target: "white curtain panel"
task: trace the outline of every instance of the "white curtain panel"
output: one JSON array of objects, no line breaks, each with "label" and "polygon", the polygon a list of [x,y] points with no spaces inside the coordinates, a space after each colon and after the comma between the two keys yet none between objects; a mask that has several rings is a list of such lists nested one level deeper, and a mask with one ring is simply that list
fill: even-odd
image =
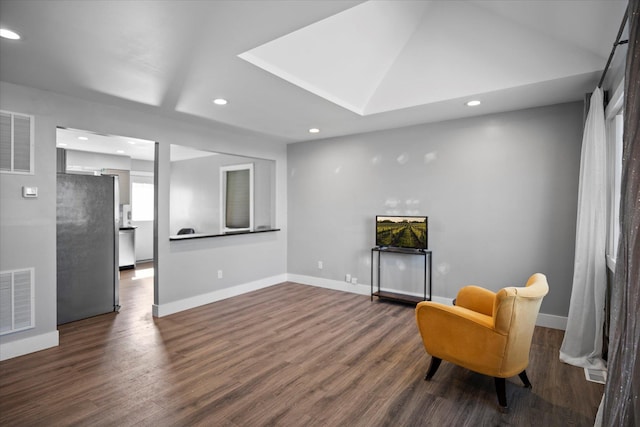
[{"label": "white curtain panel", "polygon": [[606,133],[602,90],[597,87],[590,98],[590,107],[584,130],[581,157],[573,282],[567,326],[564,339],[560,351],[560,360],[566,363],[585,368],[603,369],[602,349],[606,278],[606,233],[607,229],[606,216]]}]

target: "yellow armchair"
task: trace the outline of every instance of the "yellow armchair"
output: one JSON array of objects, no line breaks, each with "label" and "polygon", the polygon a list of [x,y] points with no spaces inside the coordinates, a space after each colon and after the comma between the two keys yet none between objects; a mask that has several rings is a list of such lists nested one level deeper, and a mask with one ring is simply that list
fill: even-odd
[{"label": "yellow armchair", "polygon": [[528,365],[530,347],[536,320],[543,297],[548,293],[548,285],[545,274],[536,273],[530,277],[524,287],[506,287],[496,293],[477,286],[467,286],[462,288],[457,295],[454,307],[430,301],[419,302],[416,307],[416,319],[426,352],[433,357],[424,380],[430,380],[436,372],[442,359],[476,372],[494,377],[499,404],[502,408],[507,409],[505,378],[518,374],[527,388],[531,387],[525,371]]}]

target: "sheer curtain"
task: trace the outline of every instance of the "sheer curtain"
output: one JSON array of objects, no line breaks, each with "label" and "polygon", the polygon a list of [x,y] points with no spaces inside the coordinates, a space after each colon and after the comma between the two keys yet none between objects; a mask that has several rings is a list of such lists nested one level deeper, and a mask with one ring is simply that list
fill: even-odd
[{"label": "sheer curtain", "polygon": [[603,369],[602,350],[606,280],[606,233],[607,229],[606,214],[606,131],[602,90],[597,87],[592,94],[583,136],[580,170],[573,283],[566,331],[560,351],[560,358],[563,362],[582,367]]},{"label": "sheer curtain", "polygon": [[627,54],[625,77],[625,99],[622,178],[620,213],[620,235],[611,300],[611,319],[608,372],[608,380],[605,386],[603,426],[640,426],[640,0],[629,0],[629,44]]}]

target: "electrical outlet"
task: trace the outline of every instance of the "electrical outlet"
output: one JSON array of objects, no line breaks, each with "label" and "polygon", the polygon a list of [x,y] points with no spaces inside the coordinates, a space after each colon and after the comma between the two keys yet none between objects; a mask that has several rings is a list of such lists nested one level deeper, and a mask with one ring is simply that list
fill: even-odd
[{"label": "electrical outlet", "polygon": [[357,285],[357,279],[356,277],[352,277],[351,279],[351,283],[354,285]]},{"label": "electrical outlet", "polygon": [[222,270],[218,270],[217,275],[218,279],[222,279],[223,277],[223,272]]},{"label": "electrical outlet", "polygon": [[345,281],[347,282],[351,282],[351,276],[348,272],[345,276]]},{"label": "electrical outlet", "polygon": [[323,269],[323,261],[318,261],[318,269]]}]

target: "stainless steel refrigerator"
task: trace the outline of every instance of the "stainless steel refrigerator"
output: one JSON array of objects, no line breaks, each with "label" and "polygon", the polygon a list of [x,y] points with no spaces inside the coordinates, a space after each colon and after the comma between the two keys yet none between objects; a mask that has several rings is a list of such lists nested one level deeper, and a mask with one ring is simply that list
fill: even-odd
[{"label": "stainless steel refrigerator", "polygon": [[119,310],[118,232],[119,228],[119,204],[117,177],[70,174],[58,173],[57,178],[57,325]]}]

